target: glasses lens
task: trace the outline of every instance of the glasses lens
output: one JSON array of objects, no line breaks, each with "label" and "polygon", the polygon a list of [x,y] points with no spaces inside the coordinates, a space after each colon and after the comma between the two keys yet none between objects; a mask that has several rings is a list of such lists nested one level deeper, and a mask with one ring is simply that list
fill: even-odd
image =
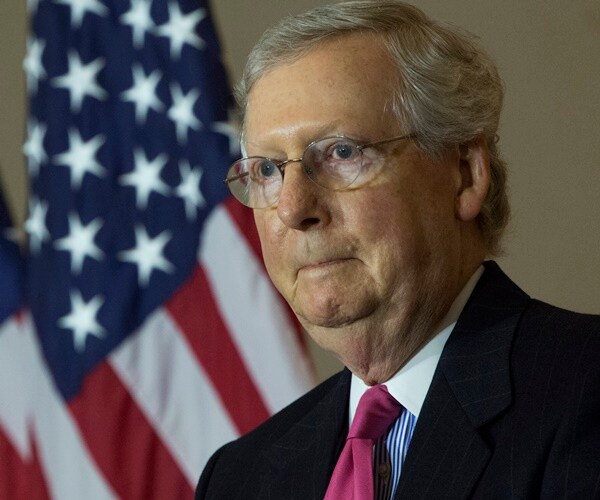
[{"label": "glasses lens", "polygon": [[331,189],[342,189],[351,185],[356,179],[361,171],[362,161],[362,152],[356,143],[349,139],[341,137],[334,137],[317,141],[310,145],[305,154],[303,163],[306,174],[318,185]]},{"label": "glasses lens", "polygon": [[269,159],[260,157],[252,157],[236,161],[229,169],[227,176],[227,183],[231,192],[240,202],[249,207],[254,208],[265,208],[274,204],[278,197],[281,189],[282,181],[281,173],[276,163]]}]

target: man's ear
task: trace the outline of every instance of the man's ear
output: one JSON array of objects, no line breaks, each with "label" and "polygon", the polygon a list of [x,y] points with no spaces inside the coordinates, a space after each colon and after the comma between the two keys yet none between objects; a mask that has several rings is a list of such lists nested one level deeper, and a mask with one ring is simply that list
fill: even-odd
[{"label": "man's ear", "polygon": [[479,136],[474,139],[459,146],[459,161],[460,185],[457,191],[455,208],[456,216],[459,220],[468,221],[475,219],[478,215],[489,189],[490,179],[490,165],[489,152],[485,140],[483,136]]}]

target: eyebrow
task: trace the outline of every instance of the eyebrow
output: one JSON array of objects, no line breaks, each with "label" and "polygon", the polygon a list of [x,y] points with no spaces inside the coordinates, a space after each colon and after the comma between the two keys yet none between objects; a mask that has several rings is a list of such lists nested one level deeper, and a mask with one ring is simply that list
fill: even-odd
[{"label": "eyebrow", "polygon": [[[310,134],[303,138],[302,143],[302,152],[313,142],[328,137],[341,136],[361,141],[355,135],[342,132],[340,123],[331,121],[320,125],[316,128],[311,130]],[[242,153],[244,157],[255,156],[267,157],[271,159],[283,160],[288,159],[287,153],[278,147],[273,147],[269,144],[262,144],[260,142],[251,142],[247,141],[242,147]],[[248,145],[260,151],[278,151],[274,154],[248,154]],[[298,137],[297,133],[293,137]],[[287,136],[291,134],[284,134]]]}]

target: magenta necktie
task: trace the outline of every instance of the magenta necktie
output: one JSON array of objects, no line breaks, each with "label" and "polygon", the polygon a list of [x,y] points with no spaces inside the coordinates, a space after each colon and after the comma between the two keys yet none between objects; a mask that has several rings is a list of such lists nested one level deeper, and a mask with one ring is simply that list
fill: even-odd
[{"label": "magenta necktie", "polygon": [[373,500],[374,496],[373,464],[372,453],[374,442],[385,433],[390,426],[398,417],[402,411],[402,407],[388,392],[384,385],[377,385],[368,389],[363,395],[360,400],[343,449],[333,472],[324,500]]}]

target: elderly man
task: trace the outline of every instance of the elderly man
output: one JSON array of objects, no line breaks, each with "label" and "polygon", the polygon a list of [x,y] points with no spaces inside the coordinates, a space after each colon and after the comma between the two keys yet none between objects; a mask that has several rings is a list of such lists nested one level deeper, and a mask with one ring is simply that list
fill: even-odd
[{"label": "elderly man", "polygon": [[347,367],[249,434],[219,450],[208,463],[198,485],[197,498],[223,499],[480,498],[590,498],[600,496],[600,318],[570,313],[531,299],[504,275],[495,263],[483,261],[496,253],[508,216],[504,165],[497,152],[497,131],[503,88],[493,63],[466,35],[432,21],[416,8],[391,0],[363,0],[323,7],[286,19],[265,34],[252,52],[237,95],[245,112],[243,143],[245,158],[230,166],[226,183],[239,201],[253,208],[267,271],[307,331],[321,347],[333,352]]}]

